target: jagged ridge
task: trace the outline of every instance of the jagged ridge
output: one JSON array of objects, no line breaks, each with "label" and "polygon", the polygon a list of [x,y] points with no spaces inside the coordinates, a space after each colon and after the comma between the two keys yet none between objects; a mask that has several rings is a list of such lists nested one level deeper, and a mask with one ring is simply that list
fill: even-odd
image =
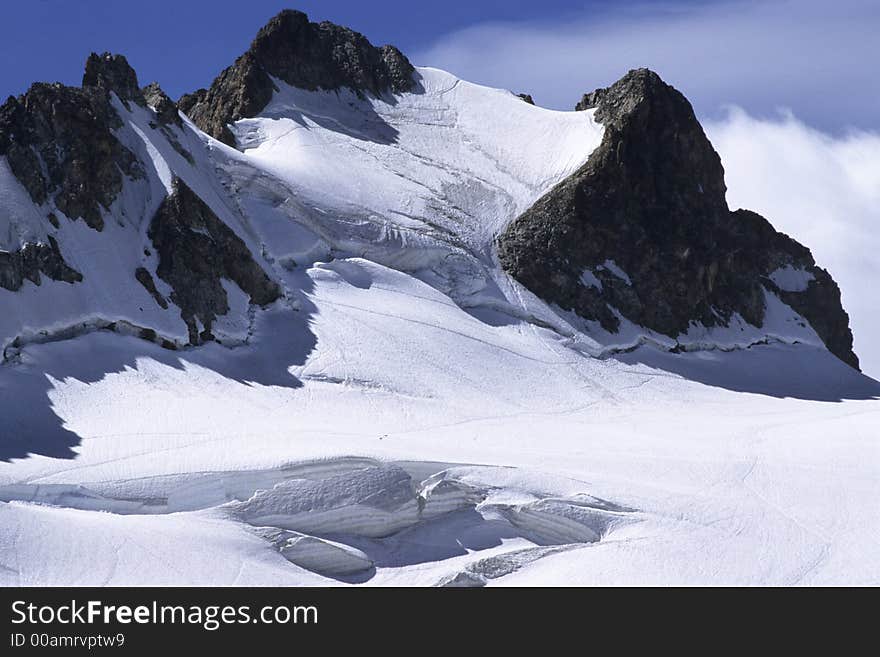
[{"label": "jagged ridge", "polygon": [[[858,364],[839,290],[829,274],[816,266],[808,249],[778,232],[762,217],[744,210],[730,211],[726,204],[723,168],[685,98],[651,71],[633,71],[611,87],[586,94],[576,109],[593,109],[606,130],[601,144],[581,169],[539,200],[498,238],[498,252],[503,268],[541,297],[616,332],[622,317],[675,338],[696,321],[706,326],[726,325],[737,314],[759,328],[764,322],[764,289],[770,290],[807,319],[832,352],[856,368]],[[142,89],[123,55],[93,54],[88,59],[81,89],[37,83],[22,97],[9,99],[0,109],[0,152],[37,205],[50,204],[72,219],[80,217],[98,231],[126,179],[143,178],[143,163],[114,136],[121,124],[110,97],[152,109],[166,139],[193,165],[193,158],[176,139],[170,126],[182,127],[178,109],[156,83]],[[261,30],[248,51],[217,78],[211,88],[182,99],[179,104],[203,130],[232,144],[228,122],[260,112],[274,92],[273,77],[303,89],[352,89],[361,95],[414,90],[413,67],[394,47],[375,48],[359,33],[328,23],[313,24],[301,12],[283,11]],[[193,343],[211,338],[211,323],[229,309],[220,278],[234,280],[259,306],[273,301],[281,292],[254,260],[244,243],[183,182],[175,181],[175,190],[152,220],[148,234],[159,251],[158,277],[170,284]],[[46,256],[37,264],[12,253],[2,260],[4,287],[17,290],[25,278],[38,282],[40,273],[73,282],[82,277],[64,263],[54,239],[37,252]],[[791,267],[811,277],[803,290],[782,289],[773,279],[774,271]],[[164,310],[168,306],[147,267],[132,267],[134,276]],[[49,211],[48,219],[57,230],[57,218]],[[583,284],[587,273],[595,283]]]},{"label": "jagged ridge", "polygon": [[115,91],[125,101],[136,98],[137,78],[123,56],[97,55],[93,53],[88,60],[82,88],[69,87],[59,84],[36,83],[19,98],[10,97],[0,108],[0,156],[6,156],[12,171],[38,205],[51,202],[70,219],[83,218],[90,227],[101,230],[105,224],[101,210],[107,210],[121,190],[125,176],[134,179],[143,177],[142,167],[133,153],[123,146],[112,133],[122,124],[109,101],[109,91]]},{"label": "jagged ridge", "polygon": [[413,89],[413,67],[404,55],[393,46],[375,47],[361,34],[328,22],[310,23],[306,13],[285,9],[260,30],[247,52],[216,78],[209,89],[201,89],[180,99],[179,106],[203,131],[230,145],[236,145],[227,125],[241,118],[253,117],[267,105],[275,88],[273,77],[299,88],[311,90],[349,88],[357,92],[379,96],[387,92],[400,93]]}]

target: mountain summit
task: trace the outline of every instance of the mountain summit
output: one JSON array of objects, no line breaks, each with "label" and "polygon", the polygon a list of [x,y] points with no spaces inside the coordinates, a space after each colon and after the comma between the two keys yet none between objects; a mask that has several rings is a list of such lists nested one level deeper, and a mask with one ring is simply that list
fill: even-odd
[{"label": "mountain summit", "polygon": [[375,47],[361,34],[328,22],[312,23],[304,13],[285,9],[259,31],[249,50],[216,78],[209,89],[201,89],[180,99],[180,106],[203,131],[228,144],[235,145],[227,125],[239,119],[256,116],[268,103],[277,88],[273,80],[280,80],[294,87],[310,90],[347,88],[378,97],[385,93],[402,93],[413,89],[413,68],[405,56],[392,46]]},{"label": "mountain summit", "polygon": [[753,212],[728,208],[722,164],[684,96],[647,69],[631,71],[613,85],[584,95],[574,112],[536,107],[531,97],[467,82],[436,68],[414,67],[392,46],[377,47],[351,30],[286,10],[270,21],[246,51],[209,86],[174,102],[156,82],[143,86],[122,54],[90,54],[80,87],[38,83],[0,106],[0,577],[0,585],[265,585],[708,584],[874,583],[880,579],[877,436],[880,384],[860,373],[838,287],[807,250]]},{"label": "mountain summit", "polygon": [[[766,294],[774,294],[809,322],[835,356],[858,368],[847,317],[840,304],[840,290],[827,272],[816,265],[808,249],[773,228],[768,221],[751,211],[727,209],[723,167],[685,97],[647,68],[631,71],[613,85],[585,95],[575,109],[595,111],[595,119],[605,127],[602,142],[580,170],[555,187],[512,223],[498,240],[500,261],[507,271],[539,296],[600,324],[607,331],[618,332],[622,317],[672,338],[688,331],[692,324],[728,327],[735,316],[759,328],[766,322]],[[584,271],[595,283],[585,285]]]},{"label": "mountain summit", "polygon": [[[183,97],[176,107],[156,83],[142,89],[124,55],[90,54],[80,89],[40,83],[0,107],[0,154],[16,182],[6,176],[4,186],[23,189],[31,201],[6,208],[6,257],[0,261],[0,280],[9,292],[2,300],[16,317],[29,302],[23,281],[41,282],[41,275],[69,285],[57,294],[79,297],[83,314],[117,326],[122,319],[145,336],[161,335],[164,344],[196,344],[215,337],[215,320],[232,312],[226,280],[262,307],[281,297],[279,261],[310,265],[309,257],[359,254],[427,280],[464,308],[485,307],[517,318],[562,326],[571,311],[585,323],[576,328],[614,350],[646,340],[676,351],[721,343],[744,346],[768,340],[819,341],[848,365],[859,366],[838,287],[805,248],[750,211],[727,209],[723,168],[685,97],[646,68],[630,72],[614,85],[585,95],[573,113],[549,113],[510,94],[467,85],[430,69],[418,70],[393,46],[374,47],[362,34],[330,23],[313,23],[301,12],[283,11],[259,31],[250,48],[209,87]],[[249,199],[266,193],[251,188],[256,180],[271,180],[272,196],[293,194],[306,204],[284,209],[290,232],[279,242],[282,224],[273,224],[270,241]],[[101,239],[103,248],[128,244],[99,275],[69,226],[77,220],[100,232],[110,223],[118,228]],[[135,284],[147,294],[134,315],[123,307],[92,301],[109,280],[122,288]],[[210,153],[206,134],[250,154],[243,160]],[[520,308],[504,272],[546,304]],[[7,320],[3,340],[20,342],[39,326]],[[303,149],[312,147],[310,132],[326,152],[301,171]],[[169,328],[167,315],[178,312],[186,327],[185,338]],[[303,229],[322,246],[303,257]],[[76,312],[47,320],[47,327],[80,321]],[[275,131],[284,123],[307,130],[299,137]],[[527,142],[530,131],[560,137]],[[281,242],[299,255],[272,254]],[[197,129],[183,123],[177,109],[190,117]],[[340,178],[327,166],[351,170]],[[97,286],[83,296],[74,290]],[[259,117],[272,104],[271,118]]]}]

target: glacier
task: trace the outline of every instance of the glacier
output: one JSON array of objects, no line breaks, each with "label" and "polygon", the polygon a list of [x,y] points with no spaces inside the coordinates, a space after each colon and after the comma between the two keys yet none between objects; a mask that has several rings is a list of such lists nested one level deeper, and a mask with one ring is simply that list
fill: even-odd
[{"label": "glacier", "polygon": [[[497,235],[548,191],[582,167],[603,138],[593,110],[565,112],[536,107],[507,91],[475,85],[436,69],[420,67],[414,73],[417,92],[377,96],[348,89],[308,91],[274,78],[274,95],[259,113],[229,125],[237,148],[206,135],[182,112],[179,124],[158,125],[156,110],[111,95],[120,123],[114,134],[143,164],[143,178],[126,179],[99,232],[62,212],[54,229],[0,156],[0,248],[7,252],[54,237],[82,282],[24,281],[20,290],[0,289],[0,528],[0,585],[529,585],[668,584],[769,585],[879,584],[880,384],[835,358],[805,319],[765,288],[767,315],[761,328],[735,316],[727,326],[693,325],[674,339],[621,318],[618,333],[537,297],[500,268],[494,246]],[[212,339],[195,346],[167,281],[153,279],[166,308],[132,274],[138,266],[156,272],[159,258],[148,236],[150,221],[179,179],[246,245],[255,261],[281,289],[278,300],[260,307],[230,279],[221,279],[229,308],[211,327]],[[780,268],[775,279],[784,290],[807,286],[806,272]],[[610,259],[602,266],[629,286],[629,276]],[[593,273],[582,284],[602,287]]]}]

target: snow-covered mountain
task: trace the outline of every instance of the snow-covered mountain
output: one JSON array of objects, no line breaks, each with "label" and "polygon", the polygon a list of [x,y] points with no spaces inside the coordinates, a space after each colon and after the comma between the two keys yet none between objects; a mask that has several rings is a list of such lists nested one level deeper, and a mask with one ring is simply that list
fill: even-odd
[{"label": "snow-covered mountain", "polygon": [[880,385],[860,373],[838,287],[805,248],[750,211],[727,208],[722,166],[685,98],[648,70],[631,71],[613,86],[586,95],[572,113],[545,110],[510,92],[473,85],[441,70],[415,67],[393,46],[376,47],[353,31],[286,10],[261,29],[250,49],[206,88],[172,102],[156,83],[143,88],[122,55],[90,55],[81,88],[39,84],[0,107],[0,418],[0,580],[10,584],[369,583],[435,584],[640,582],[693,583],[877,582],[880,564],[869,545],[879,537],[877,433]]}]

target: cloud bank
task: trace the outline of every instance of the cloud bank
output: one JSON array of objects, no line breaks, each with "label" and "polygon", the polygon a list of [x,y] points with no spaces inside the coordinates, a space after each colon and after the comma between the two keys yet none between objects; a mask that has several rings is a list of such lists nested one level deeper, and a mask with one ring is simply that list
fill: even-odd
[{"label": "cloud bank", "polygon": [[766,216],[776,228],[790,235],[810,248],[818,265],[828,269],[840,286],[844,308],[848,311],[863,372],[880,379],[880,254],[880,137],[878,133],[852,132],[838,139],[808,127],[788,112],[773,120],[757,119],[734,107],[724,120],[705,123],[704,127],[724,162],[730,207],[752,209]]},{"label": "cloud bank", "polygon": [[446,36],[412,57],[415,63],[443,68],[474,82],[531,93],[540,106],[570,110],[583,93],[618,80],[629,68],[650,67],[688,96],[701,116],[716,116],[722,106],[735,103],[757,116],[771,116],[778,107],[793,107],[805,122],[834,133],[850,127],[875,128],[880,111],[880,72],[876,42],[880,27],[880,4],[873,0],[838,0],[832,3],[814,0],[731,0],[705,5],[678,3],[632,5],[618,2],[603,10],[587,10],[548,22],[479,24]]}]

